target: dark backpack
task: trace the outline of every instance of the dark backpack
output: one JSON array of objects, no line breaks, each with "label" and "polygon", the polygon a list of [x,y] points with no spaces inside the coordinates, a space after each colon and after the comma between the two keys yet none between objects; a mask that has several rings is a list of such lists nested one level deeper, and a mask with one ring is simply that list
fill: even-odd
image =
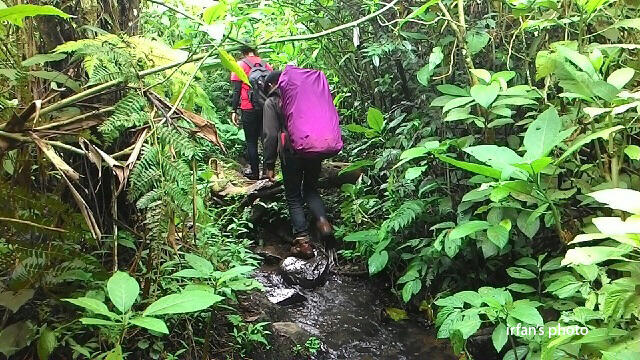
[{"label": "dark backpack", "polygon": [[266,62],[262,61],[258,63],[253,63],[246,58],[242,60],[250,67],[250,71],[248,75],[249,83],[251,86],[248,93],[249,99],[254,109],[258,110],[262,110],[267,97],[263,90],[266,78],[272,72],[266,68]]}]

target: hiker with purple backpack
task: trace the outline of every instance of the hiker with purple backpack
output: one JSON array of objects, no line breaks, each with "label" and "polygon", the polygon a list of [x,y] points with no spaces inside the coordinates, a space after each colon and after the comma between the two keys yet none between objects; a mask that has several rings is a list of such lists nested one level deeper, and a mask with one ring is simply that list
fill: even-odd
[{"label": "hiker with purple backpack", "polygon": [[265,81],[264,91],[267,95],[263,110],[263,127],[264,161],[265,176],[273,181],[275,176],[275,166],[277,155],[280,157],[285,194],[295,239],[291,249],[292,255],[307,259],[313,257],[314,253],[310,238],[309,227],[304,211],[305,202],[315,220],[315,225],[329,255],[331,260],[335,260],[335,241],[333,235],[333,228],[327,218],[326,209],[318,191],[318,184],[322,160],[338,153],[342,148],[342,142],[338,115],[328,85],[326,77],[321,71],[294,67],[289,65],[282,71],[275,71],[268,75]]}]

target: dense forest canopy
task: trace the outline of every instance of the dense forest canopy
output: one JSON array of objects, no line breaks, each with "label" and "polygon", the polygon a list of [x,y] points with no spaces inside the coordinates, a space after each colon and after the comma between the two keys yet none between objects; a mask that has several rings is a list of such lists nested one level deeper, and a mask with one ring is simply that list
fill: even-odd
[{"label": "dense forest canopy", "polygon": [[[0,0],[0,291],[0,357],[11,359],[176,359],[261,358],[271,345],[270,323],[246,316],[242,299],[264,288],[252,275],[263,260],[253,252],[265,225],[288,216],[281,193],[263,200],[251,197],[251,187],[241,176],[245,134],[230,122],[230,72],[245,75],[237,63],[240,46],[251,45],[278,70],[289,64],[324,71],[340,114],[345,149],[334,159],[350,180],[324,190],[339,240],[341,266],[347,264],[386,284],[396,303],[385,311],[396,322],[420,320],[450,342],[450,351],[461,359],[640,359],[640,148],[638,119],[640,112],[640,3],[635,0],[298,0],[243,1],[145,0]],[[323,340],[314,337],[292,349],[292,356],[307,358],[317,355]]]}]

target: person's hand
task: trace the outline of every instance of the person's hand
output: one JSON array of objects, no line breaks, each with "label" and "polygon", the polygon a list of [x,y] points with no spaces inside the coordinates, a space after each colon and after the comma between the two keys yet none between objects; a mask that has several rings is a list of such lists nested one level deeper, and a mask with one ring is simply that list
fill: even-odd
[{"label": "person's hand", "polygon": [[273,169],[267,169],[265,172],[265,177],[271,181],[271,182],[275,182],[275,173]]},{"label": "person's hand", "polygon": [[238,118],[238,113],[234,111],[231,115],[231,122],[232,122],[234,126],[239,127]]}]

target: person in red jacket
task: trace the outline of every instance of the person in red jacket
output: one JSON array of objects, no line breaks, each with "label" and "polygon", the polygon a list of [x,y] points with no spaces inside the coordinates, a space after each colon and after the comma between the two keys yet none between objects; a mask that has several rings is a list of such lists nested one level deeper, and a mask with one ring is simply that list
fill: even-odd
[{"label": "person in red jacket", "polygon": [[[262,133],[262,109],[254,109],[249,97],[249,85],[242,82],[236,73],[231,73],[231,81],[233,85],[232,108],[232,122],[238,127],[238,108],[241,112],[240,118],[245,135],[247,159],[249,163],[249,167],[244,171],[244,175],[249,179],[256,180],[259,178],[259,164],[258,141]],[[241,48],[243,58],[237,62],[248,76],[251,70],[251,64],[256,64],[262,62],[262,60],[251,46],[246,45]],[[272,70],[270,65],[266,64],[267,69]]]}]

